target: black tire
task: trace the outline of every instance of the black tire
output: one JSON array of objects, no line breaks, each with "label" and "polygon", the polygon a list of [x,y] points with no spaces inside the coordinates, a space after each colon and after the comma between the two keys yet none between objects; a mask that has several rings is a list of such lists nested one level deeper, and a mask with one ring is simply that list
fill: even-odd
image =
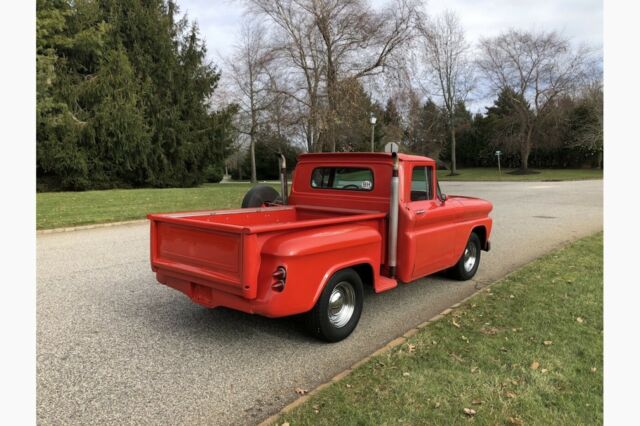
[{"label": "black tire", "polygon": [[[315,306],[307,315],[307,325],[311,334],[320,339],[329,342],[338,342],[349,336],[357,326],[362,312],[364,295],[362,280],[355,270],[349,268],[337,272],[333,275],[323,290]],[[352,291],[353,301],[353,309],[349,316],[349,309],[344,302],[337,311],[337,299],[332,311],[330,307],[330,300],[335,293],[342,293],[342,300],[347,302],[349,291]],[[344,324],[340,324],[340,320],[344,321]]]},{"label": "black tire", "polygon": [[280,194],[274,188],[268,185],[259,184],[250,189],[245,195],[243,199],[241,207],[244,208],[250,208],[261,207],[267,204],[272,203],[276,203],[280,199],[281,201]]},{"label": "black tire", "polygon": [[[472,232],[458,261],[450,270],[450,275],[455,279],[463,281],[471,279],[476,273],[480,264],[481,250],[481,244],[480,239],[476,233]],[[471,267],[471,260],[472,256],[474,260]]]}]

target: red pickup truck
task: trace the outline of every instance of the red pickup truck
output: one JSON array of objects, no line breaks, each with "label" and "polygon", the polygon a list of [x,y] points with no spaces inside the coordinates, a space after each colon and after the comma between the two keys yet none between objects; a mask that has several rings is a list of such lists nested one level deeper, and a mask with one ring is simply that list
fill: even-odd
[{"label": "red pickup truck", "polygon": [[281,159],[281,195],[270,186],[258,185],[247,194],[240,209],[147,215],[151,223],[151,265],[159,282],[184,293],[197,303],[210,308],[222,306],[253,314],[279,317],[305,313],[310,330],[317,337],[332,342],[344,339],[355,329],[363,308],[363,285],[371,285],[376,293],[393,289],[399,282],[408,282],[445,269],[456,279],[467,280],[474,276],[479,266],[481,250],[489,251],[492,220],[488,215],[493,204],[477,198],[443,195],[437,182],[435,161],[425,157],[392,153],[318,153],[301,155],[295,169],[290,194],[287,188],[286,169]]}]

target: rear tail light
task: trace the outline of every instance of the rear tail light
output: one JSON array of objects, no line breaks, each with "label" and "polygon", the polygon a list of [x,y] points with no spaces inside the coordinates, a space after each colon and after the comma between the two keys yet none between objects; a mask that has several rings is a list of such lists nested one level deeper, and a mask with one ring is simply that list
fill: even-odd
[{"label": "rear tail light", "polygon": [[286,283],[286,274],[287,276],[286,270],[283,266],[279,266],[276,270],[272,275],[273,277],[276,281],[272,284],[272,288],[274,291],[281,292],[284,290]]}]

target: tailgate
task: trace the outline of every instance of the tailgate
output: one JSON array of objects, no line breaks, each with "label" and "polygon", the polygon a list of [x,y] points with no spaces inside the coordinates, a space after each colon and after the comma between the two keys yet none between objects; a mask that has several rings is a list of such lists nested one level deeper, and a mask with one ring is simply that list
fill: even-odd
[{"label": "tailgate", "polygon": [[175,217],[150,216],[151,222],[151,261],[154,271],[161,270],[165,274],[174,276],[251,299],[256,297],[257,287],[257,276],[260,258],[256,245],[256,234],[250,234],[240,227],[221,225],[203,224]]}]

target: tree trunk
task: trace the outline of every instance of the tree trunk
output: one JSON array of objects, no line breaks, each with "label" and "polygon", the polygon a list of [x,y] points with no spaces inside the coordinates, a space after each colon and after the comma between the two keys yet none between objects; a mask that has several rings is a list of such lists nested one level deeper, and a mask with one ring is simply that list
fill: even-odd
[{"label": "tree trunk", "polygon": [[599,169],[603,169],[603,151],[599,151],[598,154],[597,158],[598,166]]},{"label": "tree trunk", "polygon": [[328,88],[328,105],[329,109],[328,113],[327,128],[326,130],[327,134],[327,139],[329,143],[332,152],[336,152],[336,132],[337,104],[335,93],[335,89],[331,88]]},{"label": "tree trunk", "polygon": [[451,175],[457,175],[456,152],[456,140],[455,129],[452,125],[451,128],[451,163],[452,161]]},{"label": "tree trunk", "polygon": [[256,167],[255,152],[255,143],[254,136],[252,133],[250,136],[250,145],[251,167],[251,183],[256,185],[257,181]]},{"label": "tree trunk", "polygon": [[329,49],[327,61],[327,95],[328,105],[327,136],[331,149],[331,152],[336,152],[336,132],[337,106],[337,72],[334,66],[330,50]]},{"label": "tree trunk", "polygon": [[521,164],[521,168],[520,168],[522,172],[528,172],[528,161],[530,153],[531,148],[531,144],[532,128],[531,128],[524,134],[524,139],[521,144],[520,148]]}]

